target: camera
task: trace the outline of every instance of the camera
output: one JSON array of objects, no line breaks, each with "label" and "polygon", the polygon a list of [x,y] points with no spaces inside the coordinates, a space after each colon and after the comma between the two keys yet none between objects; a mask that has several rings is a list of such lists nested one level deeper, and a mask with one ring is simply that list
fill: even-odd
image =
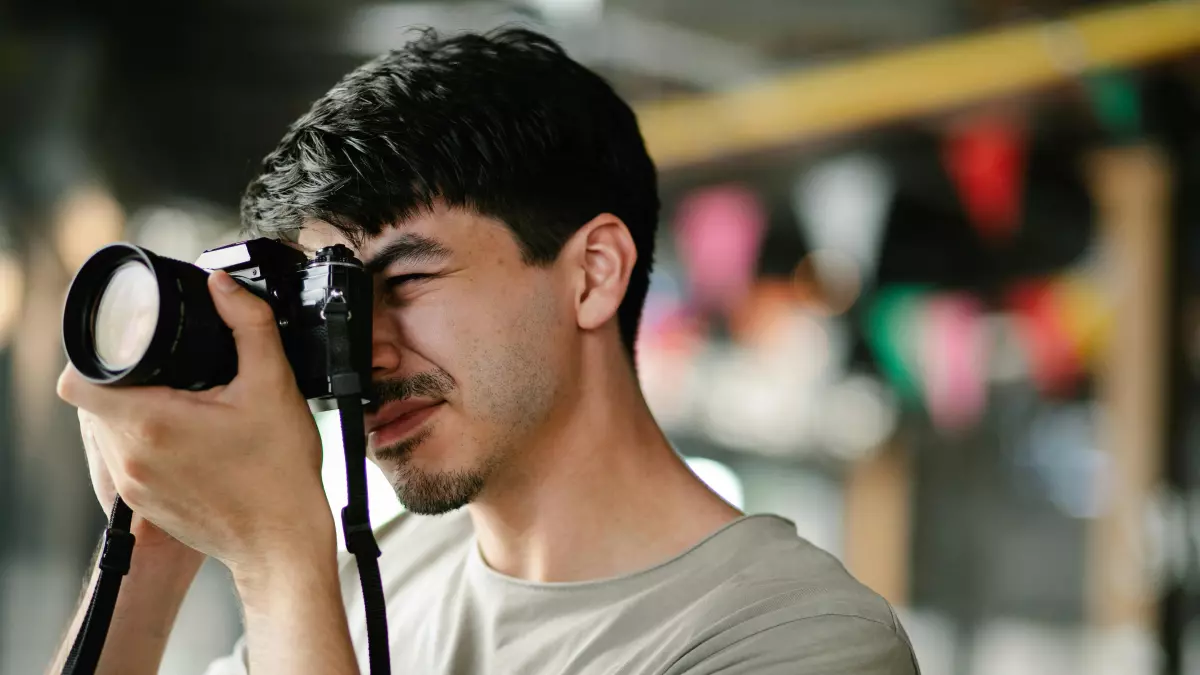
[{"label": "camera", "polygon": [[134,244],[118,243],[102,247],[83,264],[69,287],[64,307],[63,340],[68,359],[87,381],[109,385],[157,385],[197,391],[228,383],[238,372],[237,354],[232,332],[219,317],[207,287],[207,276],[221,269],[270,305],[300,391],[308,399],[329,399],[339,395],[334,361],[350,364],[362,387],[370,382],[371,354],[372,280],[349,248],[339,245],[320,249],[312,259],[289,245],[272,239],[258,238],[207,250],[197,260],[195,265],[158,255]]}]

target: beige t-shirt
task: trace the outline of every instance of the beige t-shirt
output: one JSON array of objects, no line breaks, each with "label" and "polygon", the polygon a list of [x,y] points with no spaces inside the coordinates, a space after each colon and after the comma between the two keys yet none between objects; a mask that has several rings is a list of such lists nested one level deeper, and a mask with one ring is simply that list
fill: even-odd
[{"label": "beige t-shirt", "polygon": [[[395,675],[624,675],[919,675],[909,640],[889,604],[853,579],[836,559],[799,537],[794,524],[778,516],[758,515],[739,518],[669,561],[639,572],[607,580],[565,583],[534,583],[501,575],[485,565],[477,546],[467,510],[436,517],[402,515],[378,529],[381,571],[387,603],[392,671]],[[352,638],[362,671],[368,671],[365,617],[354,558],[346,556],[339,570]],[[206,675],[245,675],[245,646],[240,641],[232,655],[211,665]]]}]

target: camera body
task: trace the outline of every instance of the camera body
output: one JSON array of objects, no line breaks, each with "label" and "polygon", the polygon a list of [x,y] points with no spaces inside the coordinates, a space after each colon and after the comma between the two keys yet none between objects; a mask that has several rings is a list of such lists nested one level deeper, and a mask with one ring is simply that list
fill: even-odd
[{"label": "camera body", "polygon": [[[332,366],[335,349],[343,362],[351,364],[362,388],[370,381],[373,289],[372,280],[348,247],[338,245],[321,249],[311,261],[301,251],[274,240],[262,238],[239,242],[205,251],[194,265],[166,258],[134,245],[123,243],[103,247],[84,263],[68,291],[64,314],[64,342],[68,356],[82,376],[96,383],[116,385],[161,385],[197,391],[230,382],[237,373],[237,354],[231,331],[220,318],[207,289],[207,276],[222,269],[271,306],[286,355],[305,399],[325,399],[338,395]],[[105,304],[105,293],[118,272],[132,264],[146,266],[153,276],[154,289],[143,288],[135,292],[157,294],[157,314],[150,318],[105,308],[118,303],[116,299]],[[155,322],[141,357],[117,364],[102,358],[95,336],[106,331],[120,333],[125,321]],[[331,303],[335,303],[346,324],[330,336]]]},{"label": "camera body", "polygon": [[[310,260],[300,251],[274,240],[259,238],[204,251],[196,262],[196,266],[208,272],[223,270],[268,303],[273,310],[286,354],[305,398],[315,399],[333,396],[328,354],[331,348],[351,348],[351,362],[364,385],[370,381],[371,353],[372,281],[348,247],[339,245],[323,248]],[[346,302],[349,315],[349,345],[331,345],[325,309],[330,302]]]}]

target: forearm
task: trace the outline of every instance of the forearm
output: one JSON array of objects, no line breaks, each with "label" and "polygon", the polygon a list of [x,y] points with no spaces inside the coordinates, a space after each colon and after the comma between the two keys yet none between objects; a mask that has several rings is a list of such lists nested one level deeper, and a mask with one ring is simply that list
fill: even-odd
[{"label": "forearm", "polygon": [[350,637],[337,574],[336,545],[330,522],[329,530],[292,554],[274,557],[275,562],[263,569],[234,570],[234,578],[243,607],[251,673],[330,674],[355,674],[359,672]]},{"label": "forearm", "polygon": [[[128,575],[124,578],[96,672],[100,675],[110,674],[133,675],[157,673],[170,632],[182,602],[205,557],[174,540],[146,546],[140,540],[135,545]],[[98,572],[93,564],[92,574],[83,598],[52,664],[47,672],[54,675],[61,673],[69,652],[87,612],[90,598],[98,578]]]}]

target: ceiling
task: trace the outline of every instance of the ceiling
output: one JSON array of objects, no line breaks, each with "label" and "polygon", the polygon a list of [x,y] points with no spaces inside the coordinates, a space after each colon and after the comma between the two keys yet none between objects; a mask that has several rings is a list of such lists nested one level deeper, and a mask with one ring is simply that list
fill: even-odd
[{"label": "ceiling", "polygon": [[479,0],[400,2],[356,0],[210,0],[204,3],[88,3],[65,0],[12,0],[0,13],[0,94],[23,105],[0,107],[0,155],[31,158],[33,169],[10,170],[18,191],[37,195],[92,169],[102,172],[126,201],[138,202],[180,192],[225,205],[236,196],[283,128],[344,73],[373,54],[403,43],[408,26],[425,25],[447,30],[490,28],[503,23],[524,23],[557,37],[575,57],[605,74],[625,96],[636,101],[731,87],[781,71],[926,40],[1035,12],[1060,12],[1072,3],[1061,0],[667,0]]}]

